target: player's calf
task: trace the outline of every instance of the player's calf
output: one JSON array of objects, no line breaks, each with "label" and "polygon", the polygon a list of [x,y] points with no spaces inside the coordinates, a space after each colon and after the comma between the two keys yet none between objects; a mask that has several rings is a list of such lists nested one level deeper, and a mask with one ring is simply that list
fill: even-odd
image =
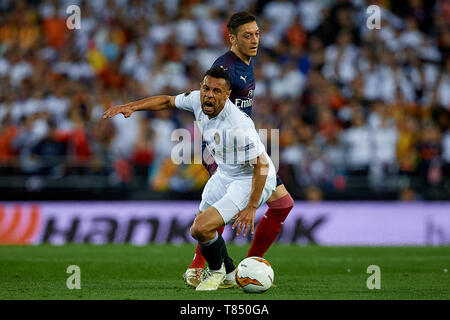
[{"label": "player's calf", "polygon": [[283,224],[294,204],[293,199],[288,192],[286,195],[272,202],[267,202],[269,209],[260,221],[257,226],[252,244],[248,252],[247,257],[252,256],[257,256],[262,257],[276,239],[280,232]]},{"label": "player's calf", "polygon": [[193,238],[199,241],[200,245],[200,250],[203,256],[207,260],[210,270],[219,270],[223,261],[223,252],[226,250],[225,243],[222,237],[216,230],[223,225],[223,219],[215,207],[210,207],[203,212],[199,212],[190,229],[191,234]]}]

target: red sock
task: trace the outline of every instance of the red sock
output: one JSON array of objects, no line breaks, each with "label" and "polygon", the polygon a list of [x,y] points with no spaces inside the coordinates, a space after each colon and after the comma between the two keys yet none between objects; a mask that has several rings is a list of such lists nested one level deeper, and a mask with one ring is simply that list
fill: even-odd
[{"label": "red sock", "polygon": [[247,257],[254,256],[262,257],[276,239],[281,230],[284,221],[293,207],[294,202],[289,193],[283,197],[267,204],[270,208],[259,222],[255,231],[253,242],[248,252]]},{"label": "red sock", "polygon": [[[200,251],[200,246],[198,242],[197,241],[197,246],[195,252],[194,257],[189,267],[190,268],[205,268],[206,259],[203,257]],[[224,226],[223,226],[217,230],[221,236],[224,230]]]}]

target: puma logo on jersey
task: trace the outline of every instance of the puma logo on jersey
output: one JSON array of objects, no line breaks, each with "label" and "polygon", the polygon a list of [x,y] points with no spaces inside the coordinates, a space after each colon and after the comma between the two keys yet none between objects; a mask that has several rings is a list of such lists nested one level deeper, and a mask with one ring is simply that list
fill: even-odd
[{"label": "puma logo on jersey", "polygon": [[245,76],[245,77],[241,75],[240,78],[241,79],[246,83],[246,77],[248,76]]}]

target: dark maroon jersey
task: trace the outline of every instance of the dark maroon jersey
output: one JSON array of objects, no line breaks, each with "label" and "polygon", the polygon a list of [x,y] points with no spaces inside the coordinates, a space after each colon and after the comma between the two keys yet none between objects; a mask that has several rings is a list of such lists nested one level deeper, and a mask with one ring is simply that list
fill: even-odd
[{"label": "dark maroon jersey", "polygon": [[231,83],[231,91],[230,100],[245,113],[251,117],[254,92],[255,88],[255,79],[253,67],[253,58],[251,61],[249,66],[231,51],[228,51],[217,59],[213,64],[212,67],[217,66],[221,66],[228,72]]}]

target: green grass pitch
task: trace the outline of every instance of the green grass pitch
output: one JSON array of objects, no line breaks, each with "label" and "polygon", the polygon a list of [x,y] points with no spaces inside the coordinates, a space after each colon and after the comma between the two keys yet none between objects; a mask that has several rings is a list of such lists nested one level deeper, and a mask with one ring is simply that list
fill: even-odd
[{"label": "green grass pitch", "polygon": [[[198,292],[185,286],[181,277],[193,255],[194,246],[189,244],[181,245],[154,245],[142,246],[120,245],[72,245],[59,246],[44,245],[32,246],[0,246],[0,299],[45,299],[84,299],[94,300],[98,299],[201,300],[205,299],[236,300],[264,299],[281,300],[337,299],[341,300],[360,299],[450,299],[450,247],[342,247],[274,245],[265,256],[272,264],[275,274],[275,286],[263,294],[248,294],[239,289],[223,289],[212,292]],[[66,272],[69,265],[79,265],[81,272],[81,289],[69,290],[66,285],[67,278],[72,275]],[[368,290],[366,283],[371,274],[366,273],[369,265],[380,266],[381,289]],[[228,251],[237,264],[245,256],[249,246],[228,245]]]}]

